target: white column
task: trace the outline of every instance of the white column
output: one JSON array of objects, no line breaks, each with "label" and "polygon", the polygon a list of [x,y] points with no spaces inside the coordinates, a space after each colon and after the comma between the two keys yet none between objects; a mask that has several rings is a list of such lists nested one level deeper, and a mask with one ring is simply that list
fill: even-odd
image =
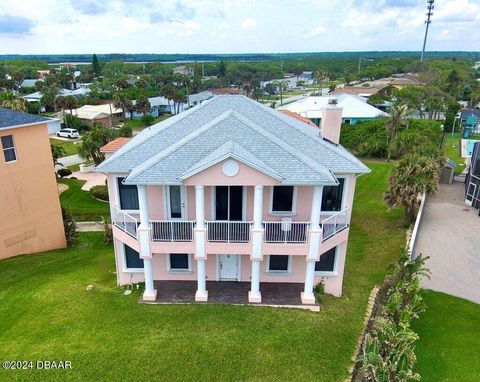
[{"label": "white column", "polygon": [[208,292],[206,289],[206,264],[205,241],[206,232],[204,212],[204,186],[195,186],[195,195],[196,217],[195,240],[195,251],[196,249],[195,257],[197,261],[197,290],[195,296],[196,301],[208,301]]},{"label": "white column", "polygon": [[320,218],[321,216],[321,206],[323,194],[323,186],[315,186],[313,191],[311,211],[310,232],[310,241],[309,252],[306,258],[306,271],[304,291],[301,295],[302,304],[315,304],[315,297],[313,293],[315,270],[315,262],[318,260],[321,240]]},{"label": "white column", "polygon": [[150,249],[150,228],[148,218],[148,209],[147,186],[143,185],[137,185],[139,202],[140,225],[137,230],[140,249],[140,256],[143,258],[144,266],[145,290],[143,294],[143,300],[148,301],[155,301],[158,292],[154,289],[153,274],[152,255]]},{"label": "white column", "polygon": [[251,279],[251,289],[249,292],[249,302],[254,303],[261,303],[260,282],[260,274],[262,255],[263,228],[262,224],[263,206],[263,186],[257,185],[254,189],[254,217],[252,233],[252,253],[251,260],[252,264]]}]

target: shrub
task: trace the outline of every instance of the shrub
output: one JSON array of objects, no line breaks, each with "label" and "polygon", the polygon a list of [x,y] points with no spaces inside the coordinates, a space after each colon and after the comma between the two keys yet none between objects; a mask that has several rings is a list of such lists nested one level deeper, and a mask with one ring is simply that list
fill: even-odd
[{"label": "shrub", "polygon": [[320,303],[322,300],[324,293],[325,286],[323,280],[320,281],[320,282],[315,285],[314,292],[317,298],[317,301]]},{"label": "shrub", "polygon": [[108,217],[103,217],[102,215],[102,224],[104,228],[104,243],[107,244],[111,244],[113,241],[113,231],[111,225],[111,219]]},{"label": "shrub", "polygon": [[97,186],[93,186],[89,191],[90,193],[94,198],[102,200],[107,201],[109,200],[108,193],[108,189],[106,185],[95,185]]},{"label": "shrub", "polygon": [[59,176],[63,178],[64,177],[72,174],[72,171],[70,169],[66,168],[62,168],[57,171],[57,172]]},{"label": "shrub", "polygon": [[148,127],[149,126],[150,126],[155,122],[155,118],[151,115],[149,114],[145,114],[141,119],[144,125]]},{"label": "shrub", "polygon": [[62,207],[62,214],[64,230],[67,246],[67,247],[71,247],[75,238],[77,235],[76,228],[76,224],[71,213],[66,209]]}]

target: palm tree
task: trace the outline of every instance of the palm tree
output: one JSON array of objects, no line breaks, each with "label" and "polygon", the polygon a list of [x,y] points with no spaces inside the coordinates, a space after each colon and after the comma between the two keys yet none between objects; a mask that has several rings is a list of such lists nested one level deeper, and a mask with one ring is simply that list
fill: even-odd
[{"label": "palm tree", "polygon": [[288,82],[288,80],[276,80],[271,83],[274,84],[278,87],[280,94],[280,104],[283,105],[283,92],[285,89]]},{"label": "palm tree", "polygon": [[424,156],[410,155],[401,160],[391,176],[389,177],[387,190],[384,194],[384,200],[391,209],[399,206],[403,206],[405,210],[405,219],[408,224],[413,223],[416,217],[416,212],[420,204],[420,197],[424,192],[428,195],[435,193],[438,189],[439,161],[434,158]]},{"label": "palm tree", "polygon": [[175,103],[177,106],[176,113],[177,115],[180,111],[180,104],[182,103],[186,103],[187,101],[187,97],[185,93],[180,89],[176,89],[173,96],[174,106],[175,109]]},{"label": "palm tree", "polygon": [[3,107],[19,111],[26,112],[27,112],[27,108],[26,101],[22,98],[21,98],[10,92],[5,92],[0,99],[0,106]]},{"label": "palm tree", "polygon": [[163,86],[160,88],[160,95],[167,99],[168,104],[171,114],[172,112],[173,115],[175,110],[171,108],[170,103],[170,99],[171,101],[174,97],[175,89],[172,85],[168,84]]},{"label": "palm tree", "polygon": [[123,94],[119,92],[118,92],[113,95],[113,106],[118,109],[123,109],[124,119],[126,119],[126,113],[127,111],[131,111],[133,107],[131,100]]},{"label": "palm tree", "polygon": [[387,133],[387,160],[390,161],[391,157],[391,145],[396,135],[397,129],[402,125],[406,124],[407,117],[408,113],[408,108],[405,104],[401,104],[393,103],[389,110],[389,116],[386,123]]},{"label": "palm tree", "polygon": [[321,97],[322,93],[322,82],[328,77],[328,73],[327,71],[323,69],[319,69],[314,74],[318,84],[319,84],[319,94]]},{"label": "palm tree", "polygon": [[51,151],[54,164],[55,165],[62,165],[59,161],[58,163],[58,159],[66,155],[66,153],[63,147],[59,145],[51,145]]}]

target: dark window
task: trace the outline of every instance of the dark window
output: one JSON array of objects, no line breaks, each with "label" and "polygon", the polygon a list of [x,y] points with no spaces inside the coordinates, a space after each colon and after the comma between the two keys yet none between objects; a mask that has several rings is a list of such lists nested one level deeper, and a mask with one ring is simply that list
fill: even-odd
[{"label": "dark window", "polygon": [[7,135],[9,136],[5,136],[1,137],[1,141],[5,159],[6,162],[16,161],[16,154],[12,135]]},{"label": "dark window", "polygon": [[292,212],[293,206],[293,200],[294,186],[274,186],[273,191],[272,212]]},{"label": "dark window", "polygon": [[334,271],[336,252],[336,247],[335,247],[321,255],[319,261],[316,262],[315,267],[315,271],[320,272],[332,272]]},{"label": "dark window", "polygon": [[144,266],[143,261],[140,257],[138,252],[133,249],[125,244],[124,245],[125,254],[126,260],[126,267],[129,269],[143,268]]},{"label": "dark window", "polygon": [[170,198],[170,202],[171,218],[181,218],[182,216],[181,205],[181,187],[179,186],[170,186],[169,191]]},{"label": "dark window", "polygon": [[342,207],[342,201],[344,188],[345,178],[338,178],[339,184],[338,186],[328,186],[324,187],[323,191],[322,204],[322,208],[321,206],[322,211],[340,211]]},{"label": "dark window", "polygon": [[288,270],[289,256],[287,255],[270,255],[269,258],[269,271],[280,271],[287,272]]},{"label": "dark window", "polygon": [[187,254],[170,254],[170,269],[173,270],[188,270],[189,268],[189,255]]},{"label": "dark window", "polygon": [[118,178],[118,185],[120,204],[120,208],[123,210],[138,210],[139,208],[138,193],[137,186],[133,185],[126,185],[122,184],[123,178]]}]

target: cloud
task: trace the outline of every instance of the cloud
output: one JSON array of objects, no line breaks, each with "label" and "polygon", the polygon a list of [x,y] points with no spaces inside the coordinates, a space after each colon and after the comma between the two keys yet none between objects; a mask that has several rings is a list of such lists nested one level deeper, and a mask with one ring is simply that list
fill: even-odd
[{"label": "cloud", "polygon": [[176,16],[182,19],[190,20],[190,19],[194,18],[195,14],[195,9],[185,5],[179,1],[175,3],[174,11]]},{"label": "cloud", "polygon": [[81,13],[87,15],[97,15],[102,14],[107,12],[107,8],[101,3],[97,1],[93,0],[70,0],[70,3],[72,7]]},{"label": "cloud", "polygon": [[155,23],[172,22],[191,20],[195,17],[196,13],[195,9],[191,7],[184,5],[182,2],[178,1],[174,3],[173,8],[168,9],[167,6],[162,7],[162,11],[155,11],[150,14],[149,19],[150,23],[155,24]]},{"label": "cloud", "polygon": [[319,26],[309,32],[310,36],[317,36],[322,34],[326,32],[326,28],[322,26]]},{"label": "cloud", "polygon": [[249,18],[244,19],[242,23],[241,24],[241,28],[245,30],[250,30],[255,28],[257,24],[255,20],[255,19],[249,17]]},{"label": "cloud", "polygon": [[160,12],[158,11],[156,11],[151,13],[149,19],[150,23],[154,24],[155,23],[160,23],[166,21],[165,16]]},{"label": "cloud", "polygon": [[31,19],[25,17],[19,16],[15,16],[4,14],[0,15],[0,34],[14,35],[18,35],[29,34],[31,30],[35,24]]}]

